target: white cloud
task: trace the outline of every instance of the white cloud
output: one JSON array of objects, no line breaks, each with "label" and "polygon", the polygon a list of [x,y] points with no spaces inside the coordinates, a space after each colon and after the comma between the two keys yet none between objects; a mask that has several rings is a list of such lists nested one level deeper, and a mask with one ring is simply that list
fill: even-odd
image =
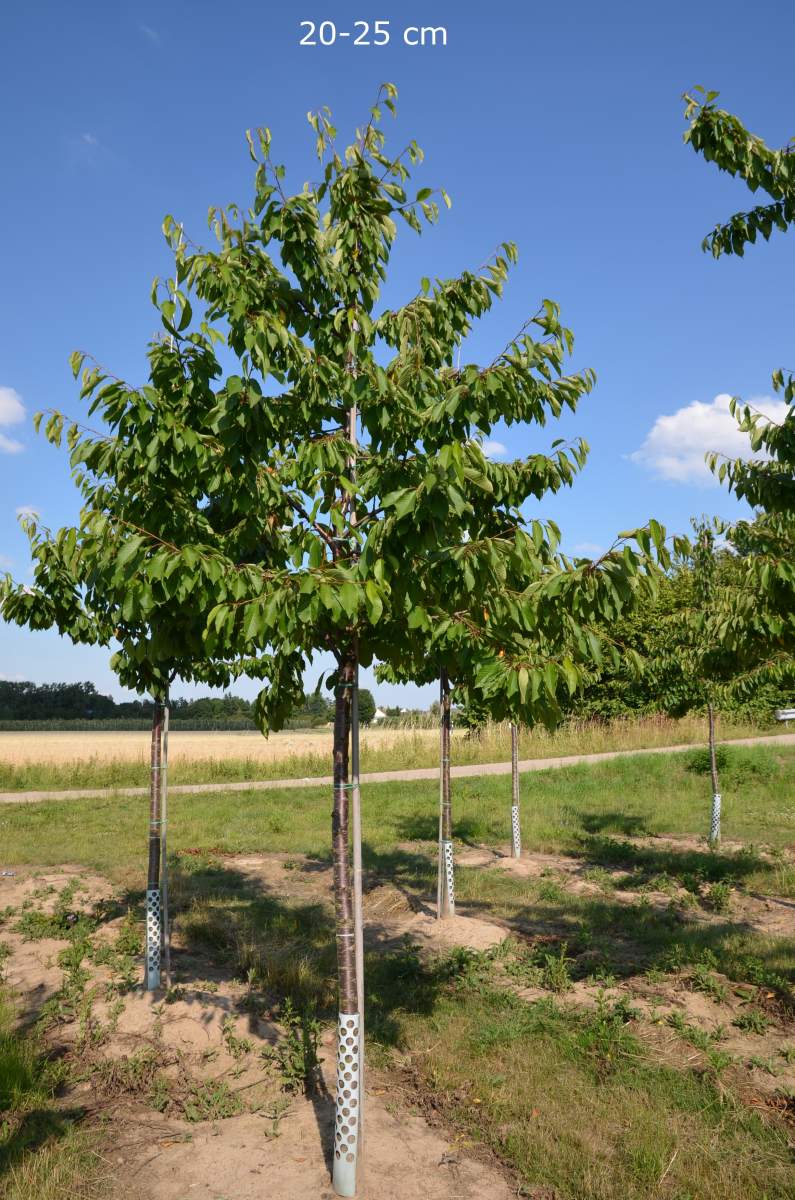
[{"label": "white cloud", "polygon": [[0,553],[0,571],[10,570],[13,566],[13,560],[4,554]]},{"label": "white cloud", "polygon": [[507,446],[496,440],[488,439],[483,442],[482,447],[484,455],[490,459],[500,458],[506,455],[507,451]]},{"label": "white cloud", "polygon": [[33,507],[26,505],[16,507],[15,511],[16,515],[19,519],[21,517],[38,519],[40,516],[40,511]]},{"label": "white cloud", "polygon": [[[671,414],[658,417],[640,448],[629,456],[630,460],[646,468],[659,478],[673,482],[703,486],[717,486],[717,481],[704,462],[705,453],[712,451],[732,457],[752,457],[748,436],[740,431],[729,410],[730,396],[722,392],[710,403],[694,401]],[[749,402],[751,407],[774,421],[781,421],[786,411],[785,403],[768,397],[754,397]]]},{"label": "white cloud", "polygon": [[598,558],[605,553],[605,547],[599,544],[587,542],[583,542],[574,545],[573,550],[574,554],[581,557],[588,557],[594,559]]},{"label": "white cloud", "polygon": [[24,421],[26,413],[19,394],[13,388],[0,386],[0,425],[9,425],[18,424]]},{"label": "white cloud", "polygon": [[90,147],[95,147],[99,145],[99,140],[94,134],[87,132],[81,133],[80,139],[84,144]]},{"label": "white cloud", "polygon": [[142,24],[138,26],[140,34],[141,33],[150,41],[155,45],[159,45],[161,41],[160,35],[156,30],[146,25]]},{"label": "white cloud", "polygon": [[[0,426],[9,426],[19,424],[25,420],[26,412],[19,395],[13,387],[0,386]],[[23,450],[23,444],[15,439],[9,437],[0,430],[0,453],[16,454]]]}]

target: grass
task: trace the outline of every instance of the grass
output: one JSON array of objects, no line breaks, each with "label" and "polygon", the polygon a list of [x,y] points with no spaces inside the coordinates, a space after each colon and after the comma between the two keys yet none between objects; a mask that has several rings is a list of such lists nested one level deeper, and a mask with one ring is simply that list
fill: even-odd
[{"label": "grass", "polygon": [[[529,774],[521,778],[522,843],[530,850],[578,855],[594,867],[624,865],[636,886],[663,873],[682,882],[699,875],[706,885],[729,880],[781,895],[795,895],[795,872],[784,858],[763,861],[752,851],[706,855],[667,843],[638,848],[627,837],[665,834],[703,836],[709,831],[709,781],[690,770],[681,756],[674,754],[624,759]],[[53,865],[76,860],[123,883],[139,879],[146,810],[143,797],[100,797],[0,807],[0,837],[7,863]],[[329,857],[329,791],[324,788],[237,791],[234,796],[187,794],[170,798],[171,852],[214,848],[225,853],[272,851]],[[791,797],[795,747],[763,747],[743,749],[736,780],[731,765],[724,772],[723,834],[726,839],[783,850],[795,840],[795,809]],[[372,868],[387,865],[397,843],[436,842],[437,785],[432,780],[367,785],[363,795],[365,861]],[[454,780],[455,834],[464,841],[492,844],[506,843],[509,837],[510,778],[501,776]]]},{"label": "grass", "polygon": [[[703,742],[705,735],[704,720],[695,716],[676,720],[660,717],[604,722],[569,722],[552,735],[542,728],[520,730],[520,757],[537,759],[616,750],[628,750]],[[0,763],[0,791],[53,790],[146,786],[148,766],[143,748],[137,761],[86,754],[67,762],[16,762],[11,759]],[[204,757],[187,760],[175,755],[168,769],[172,784],[322,777],[330,775],[331,731],[325,731],[328,748],[280,756]],[[364,772],[436,766],[438,759],[437,736],[431,731],[406,730],[370,743],[366,731],[362,741],[361,768]],[[510,759],[510,726],[496,723],[485,728],[479,736],[469,738],[459,731],[454,736],[454,760],[459,766]],[[779,728],[757,726],[728,719],[720,724],[719,737],[734,738],[781,732]],[[80,735],[80,745],[91,746],[91,733]],[[205,743],[212,747],[211,733]],[[239,746],[241,738],[231,743]]]},{"label": "grass", "polygon": [[553,1195],[561,1200],[643,1200],[658,1195],[684,1200],[722,1200],[739,1195],[746,1200],[789,1200],[792,1194],[791,1155],[786,1128],[769,1122],[734,1099],[709,1071],[682,1070],[656,1062],[629,1028],[632,1015],[603,1001],[594,1014],[568,1009],[551,999],[527,1005],[509,992],[465,979],[439,993],[431,1018],[407,1011],[399,1015],[399,1044],[417,1066],[415,1071],[439,1108],[468,1135],[488,1145],[520,1173],[528,1195]]},{"label": "grass", "polygon": [[[496,868],[459,868],[456,889],[462,912],[502,922],[507,940],[487,954],[461,949],[439,959],[422,959],[413,947],[367,952],[366,983],[370,1059],[376,1070],[408,1071],[420,1104],[430,1103],[469,1140],[487,1145],[518,1174],[526,1195],[567,1200],[724,1200],[790,1200],[792,1155],[783,1116],[737,1100],[731,1085],[732,1058],[719,1047],[725,1033],[671,1018],[672,1047],[663,1059],[631,1004],[635,976],[697,990],[720,1004],[735,983],[745,985],[749,1001],[735,1015],[736,1029],[753,1037],[784,1018],[795,981],[795,942],[761,937],[737,916],[743,891],[795,895],[793,871],[783,850],[795,841],[795,811],[790,800],[795,748],[758,747],[730,751],[723,773],[724,835],[746,848],[712,853],[703,845],[631,840],[641,834],[705,835],[710,805],[709,781],[685,755],[652,756],[530,774],[522,778],[523,843],[528,850],[575,855],[599,891],[573,895],[564,872],[522,879]],[[208,965],[246,982],[252,1011],[276,1013],[286,1033],[272,1056],[287,1089],[312,1091],[321,1021],[333,1021],[336,1000],[333,913],[323,898],[289,902],[235,866],[234,853],[284,853],[286,874],[329,864],[329,789],[176,796],[171,799],[171,903],[185,984]],[[47,866],[72,861],[107,875],[128,891],[116,908],[140,901],[146,834],[145,798],[100,798],[0,808],[0,834],[6,863]],[[364,792],[364,857],[367,874],[426,900],[434,893],[437,788],[433,782],[371,784]],[[2,931],[63,940],[64,985],[56,1000],[62,1011],[78,1011],[85,970],[93,960],[88,926],[65,922],[73,899],[67,890],[42,912],[34,906],[6,916]],[[508,844],[510,779],[490,777],[454,781],[455,831],[462,843]],[[10,1197],[90,1195],[92,1151],[76,1121],[51,1141],[29,1147],[11,1169],[41,1170],[47,1154],[60,1190],[37,1191],[38,1175]],[[186,1093],[181,1110],[189,1120],[234,1116],[234,1096],[202,1085]],[[121,978],[139,947],[137,931],[129,921],[110,950]],[[571,987],[583,980],[594,989],[596,1009],[576,1008]],[[223,1033],[230,1055],[249,1053],[230,1025]],[[521,999],[516,990],[529,987],[546,993],[541,1001]],[[683,898],[701,918],[682,920]],[[39,1106],[56,1105],[49,1081]],[[608,999],[600,988],[622,989],[619,999]],[[615,893],[637,892],[635,903]]]},{"label": "grass", "polygon": [[102,1193],[99,1171],[100,1160],[94,1149],[94,1138],[82,1125],[83,1113],[59,1103],[58,1094],[65,1077],[65,1066],[49,1057],[38,1037],[15,1028],[13,1010],[6,990],[0,987],[0,1193],[5,1200],[61,1200],[66,1195],[83,1200],[92,1200]]}]

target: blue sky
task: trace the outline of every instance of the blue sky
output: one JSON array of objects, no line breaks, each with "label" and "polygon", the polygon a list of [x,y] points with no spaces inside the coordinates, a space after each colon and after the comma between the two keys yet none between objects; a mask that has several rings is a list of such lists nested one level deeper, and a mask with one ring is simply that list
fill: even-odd
[{"label": "blue sky", "polygon": [[[672,531],[685,529],[691,513],[737,514],[736,503],[702,474],[703,450],[733,448],[723,394],[769,398],[771,370],[792,363],[794,242],[778,237],[742,259],[715,262],[699,250],[711,225],[750,202],[742,185],[720,175],[683,146],[682,91],[698,82],[721,91],[722,102],[769,142],[782,144],[795,134],[795,88],[784,51],[795,35],[795,13],[779,3],[744,4],[704,2],[683,12],[666,4],[572,2],[569,6],[305,3],[300,7],[241,1],[228,9],[197,0],[189,4],[29,4],[4,11],[5,62],[0,83],[3,261],[0,295],[0,565],[24,580],[29,560],[15,511],[30,505],[53,527],[75,519],[78,503],[65,457],[32,432],[32,412],[53,405],[75,416],[82,412],[66,361],[73,348],[88,350],[113,373],[137,383],[144,378],[146,341],[157,326],[148,298],[152,277],[169,271],[159,223],[172,212],[197,241],[205,237],[208,206],[250,199],[251,169],[244,129],[266,123],[295,189],[316,170],[306,110],[329,104],[341,134],[353,131],[385,78],[399,86],[399,118],[385,127],[397,147],[415,136],[427,154],[416,185],[445,186],[454,203],[437,228],[418,239],[406,229],[394,253],[387,303],[414,293],[419,277],[477,267],[503,239],[517,241],[521,255],[505,299],[472,338],[466,356],[490,358],[546,296],[556,299],[576,337],[574,364],[595,367],[599,385],[576,414],[553,428],[497,430],[495,453],[511,457],[546,447],[555,436],[583,435],[591,445],[590,463],[572,490],[545,505],[571,551],[607,546],[617,532],[656,517]],[[87,679],[120,697],[105,651],[72,646],[55,635],[0,626],[0,676],[41,681]],[[389,46],[299,47],[301,19],[333,21],[340,32],[377,17],[389,21]],[[401,39],[405,26],[446,26],[447,46],[409,48]],[[431,695],[411,688],[408,703]]]}]

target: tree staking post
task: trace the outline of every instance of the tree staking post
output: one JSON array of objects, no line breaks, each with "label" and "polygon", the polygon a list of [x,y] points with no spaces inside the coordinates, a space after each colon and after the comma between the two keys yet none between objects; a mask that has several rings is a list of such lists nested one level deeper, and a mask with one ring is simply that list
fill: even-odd
[{"label": "tree staking post", "polygon": [[450,684],[447,670],[443,667],[440,672],[440,808],[439,873],[439,903],[437,913],[439,920],[455,916],[454,859],[451,793],[450,758],[451,746],[451,715]]},{"label": "tree staking post", "polygon": [[721,797],[719,786],[716,752],[715,729],[715,713],[713,705],[709,702],[708,707],[709,750],[710,770],[712,789],[712,804],[710,826],[709,843],[712,848],[717,848],[720,842],[721,832]]},{"label": "tree staking post", "polygon": [[361,1107],[360,1068],[361,1047],[352,886],[349,858],[349,809],[348,750],[351,720],[351,703],[354,684],[354,664],[350,656],[341,666],[337,685],[334,730],[334,807],[332,817],[332,843],[339,1000],[336,1095],[332,1177],[334,1190],[341,1197],[353,1197],[356,1192],[359,1111]]},{"label": "tree staking post", "polygon": [[163,719],[161,778],[161,899],[163,942],[163,956],[165,969],[166,985],[169,989],[172,985],[171,966],[171,943],[169,909],[168,848],[168,747],[170,712],[170,696],[167,688],[165,696]]},{"label": "tree staking post", "polygon": [[160,883],[161,849],[161,781],[163,709],[160,699],[156,697],[154,703],[151,732],[150,774],[149,855],[146,900],[145,986],[148,991],[160,988],[161,974],[162,920],[162,901]]},{"label": "tree staking post", "polygon": [[511,765],[512,787],[511,819],[512,841],[512,856],[517,859],[521,857],[521,832],[519,798],[518,740],[518,728],[516,722],[511,722]]}]

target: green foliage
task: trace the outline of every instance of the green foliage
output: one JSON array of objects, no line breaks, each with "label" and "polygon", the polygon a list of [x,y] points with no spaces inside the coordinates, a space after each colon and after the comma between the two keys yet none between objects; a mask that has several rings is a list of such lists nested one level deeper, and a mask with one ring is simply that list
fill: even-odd
[{"label": "green foliage", "polygon": [[[700,747],[687,752],[685,762],[687,770],[700,775],[708,775],[711,770],[711,760],[709,747]],[[717,769],[722,772],[728,766],[730,759],[730,752],[728,747],[718,745],[715,749],[715,757]]]},{"label": "green foliage", "polygon": [[376,704],[372,693],[367,689],[360,688],[358,694],[359,716],[360,720],[363,725],[369,725],[374,717],[376,710]]},{"label": "green foliage", "polygon": [[[713,622],[717,636],[727,649],[742,653],[754,647],[759,664],[748,680],[751,687],[759,678],[777,683],[787,680],[791,686],[795,645],[795,381],[791,374],[780,369],[772,374],[773,389],[783,395],[785,407],[781,420],[772,421],[735,397],[731,408],[740,429],[749,436],[753,458],[728,460],[717,454],[707,456],[711,469],[730,490],[757,510],[753,521],[739,521],[727,535],[742,561],[742,573],[737,587],[727,596]],[[744,181],[751,192],[763,191],[770,200],[717,225],[703,243],[716,258],[724,254],[741,255],[761,235],[766,241],[775,229],[788,232],[795,218],[795,174],[791,144],[779,150],[770,149],[761,138],[750,133],[735,116],[715,106],[718,93],[696,88],[697,95],[686,95],[685,118],[690,122],[684,138],[695,151],[727,173]]]},{"label": "green foliage", "polygon": [[[408,190],[410,175],[423,157],[414,141],[397,158],[386,152],[378,106],[343,155],[327,114],[310,115],[320,161],[317,182],[289,195],[265,128],[248,136],[254,171],[252,206],[209,212],[218,247],[204,251],[168,216],[163,228],[175,262],[173,279],[152,289],[164,333],[149,344],[149,381],[141,388],[129,387],[77,352],[71,362],[90,412],[104,421],[108,433],[99,436],[52,414],[44,432],[57,445],[65,435],[84,502],[79,525],[53,534],[28,521],[35,566],[34,587],[6,588],[4,616],[37,629],[54,625],[77,641],[118,639],[114,666],[123,682],[160,694],[174,674],[222,685],[241,672],[268,680],[254,707],[261,728],[280,728],[303,700],[302,675],[312,653],[331,649],[340,667],[357,653],[363,666],[379,660],[400,675],[447,660],[491,708],[554,725],[560,718],[559,690],[577,691],[592,663],[619,653],[593,621],[610,621],[651,586],[650,559],[667,557],[659,524],[620,539],[597,563],[562,558],[555,524],[525,517],[526,502],[569,487],[587,458],[585,443],[553,440],[548,450],[505,464],[486,459],[481,444],[499,421],[541,425],[576,407],[594,384],[592,371],[565,373],[574,342],[554,302],[545,299],[488,363],[459,361],[470,331],[501,297],[518,251],[505,242],[482,268],[449,279],[423,280],[415,295],[396,308],[377,308],[400,223],[417,231],[440,215],[431,189]],[[394,104],[395,88],[385,84],[381,94]]]}]

